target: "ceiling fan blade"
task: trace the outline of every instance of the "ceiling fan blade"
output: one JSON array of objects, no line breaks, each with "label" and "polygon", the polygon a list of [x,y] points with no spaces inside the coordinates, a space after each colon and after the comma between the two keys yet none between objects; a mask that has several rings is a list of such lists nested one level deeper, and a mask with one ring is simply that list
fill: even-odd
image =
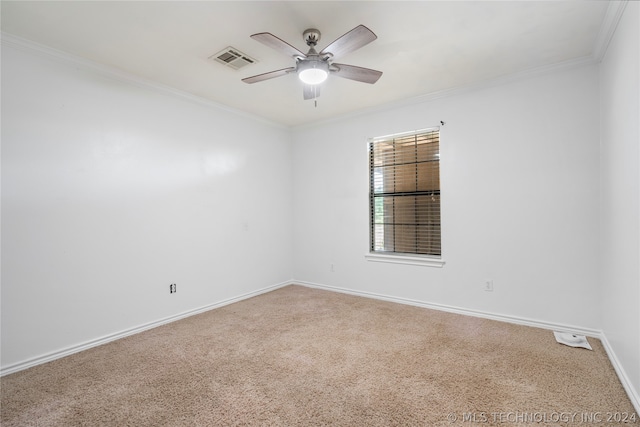
[{"label": "ceiling fan blade", "polygon": [[320,54],[321,56],[329,53],[332,54],[334,59],[360,48],[377,39],[377,36],[369,29],[363,25],[359,25],[336,40],[326,47]]},{"label": "ceiling fan blade", "polygon": [[295,71],[295,67],[290,67],[288,68],[282,69],[261,74],[249,77],[242,79],[242,81],[249,84],[271,79],[285,75]]},{"label": "ceiling fan blade", "polygon": [[319,97],[320,95],[320,85],[311,85],[305,84],[303,88],[303,94],[304,100],[314,99]]},{"label": "ceiling fan blade", "polygon": [[334,71],[330,71],[336,76],[348,79],[362,82],[372,84],[376,83],[383,73],[380,71],[375,70],[366,68],[343,64],[334,63],[331,67],[337,67],[338,69]]},{"label": "ceiling fan blade", "polygon": [[270,33],[266,32],[264,33],[260,33],[254,34],[249,37],[260,42],[278,51],[294,58],[300,57],[302,58],[306,58],[306,54],[274,35]]}]

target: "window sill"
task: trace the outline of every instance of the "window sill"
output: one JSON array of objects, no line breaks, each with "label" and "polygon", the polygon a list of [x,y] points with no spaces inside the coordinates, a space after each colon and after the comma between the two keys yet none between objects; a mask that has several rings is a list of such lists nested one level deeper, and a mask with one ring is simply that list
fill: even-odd
[{"label": "window sill", "polygon": [[422,266],[442,268],[446,262],[438,258],[414,256],[400,255],[392,255],[376,253],[370,253],[365,255],[365,257],[368,261],[389,263]]}]

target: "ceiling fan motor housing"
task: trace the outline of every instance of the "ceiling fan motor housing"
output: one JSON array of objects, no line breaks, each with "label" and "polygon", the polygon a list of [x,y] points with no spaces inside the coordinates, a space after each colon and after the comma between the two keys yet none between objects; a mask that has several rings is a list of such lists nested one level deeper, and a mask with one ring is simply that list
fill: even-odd
[{"label": "ceiling fan motor housing", "polygon": [[303,34],[303,38],[307,45],[310,46],[315,46],[320,41],[321,35],[320,31],[316,29],[306,29]]}]

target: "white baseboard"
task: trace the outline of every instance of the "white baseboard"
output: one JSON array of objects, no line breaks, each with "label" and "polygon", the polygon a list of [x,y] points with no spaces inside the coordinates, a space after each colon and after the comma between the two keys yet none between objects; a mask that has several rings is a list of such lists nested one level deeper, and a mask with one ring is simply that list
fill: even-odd
[{"label": "white baseboard", "polygon": [[561,324],[526,318],[473,310],[447,305],[427,302],[423,301],[368,292],[302,281],[294,281],[294,283],[304,286],[360,296],[409,305],[476,317],[535,327],[557,331],[569,332],[596,338],[600,338],[601,331],[595,329],[580,327],[572,325]]},{"label": "white baseboard", "polygon": [[558,331],[564,331],[592,337],[600,339],[615,370],[637,413],[640,414],[640,395],[633,387],[631,382],[604,333],[599,330],[518,317],[466,309],[459,307],[432,303],[416,300],[319,284],[303,281],[291,280],[284,282],[201,307],[113,334],[96,339],[0,368],[0,377],[67,356],[85,350],[163,325],[265,293],[290,285],[297,285],[381,300],[459,314]]},{"label": "white baseboard", "polygon": [[280,283],[234,297],[161,319],[132,328],[75,345],[53,352],[52,352],[0,368],[0,376],[3,376],[45,363],[76,353],[132,335],[169,323],[237,302],[265,293],[269,292],[294,283],[292,280]]},{"label": "white baseboard", "polygon": [[342,293],[404,304],[459,314],[483,318],[551,330],[568,332],[600,339],[611,362],[622,384],[638,415],[640,415],[640,394],[634,388],[630,380],[604,333],[600,330],[538,320],[466,309],[464,308],[392,296],[338,287],[303,281],[294,281],[293,284]]},{"label": "white baseboard", "polygon": [[626,373],[617,356],[610,344],[606,336],[603,331],[600,337],[606,352],[619,378],[622,385],[634,406],[636,413],[640,416],[640,395],[637,389],[635,390],[630,379]]}]

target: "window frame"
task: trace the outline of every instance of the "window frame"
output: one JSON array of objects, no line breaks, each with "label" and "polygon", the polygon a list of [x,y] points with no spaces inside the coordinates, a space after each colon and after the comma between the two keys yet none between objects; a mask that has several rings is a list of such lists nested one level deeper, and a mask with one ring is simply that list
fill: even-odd
[{"label": "window frame", "polygon": [[[375,222],[374,205],[375,201],[374,184],[373,177],[374,173],[372,164],[374,143],[425,134],[436,131],[438,132],[438,180],[440,180],[441,174],[441,126],[435,126],[422,129],[377,137],[369,138],[367,142],[368,168],[368,203],[369,249],[365,257],[367,261],[398,264],[434,267],[440,268],[444,266],[445,262],[442,255],[442,225],[441,212],[442,202],[439,198],[440,224],[440,234],[439,232],[440,248],[440,255],[430,254],[423,254],[408,252],[385,251],[375,250]],[[439,197],[441,185],[438,184]],[[419,164],[417,158],[415,164]]]}]

